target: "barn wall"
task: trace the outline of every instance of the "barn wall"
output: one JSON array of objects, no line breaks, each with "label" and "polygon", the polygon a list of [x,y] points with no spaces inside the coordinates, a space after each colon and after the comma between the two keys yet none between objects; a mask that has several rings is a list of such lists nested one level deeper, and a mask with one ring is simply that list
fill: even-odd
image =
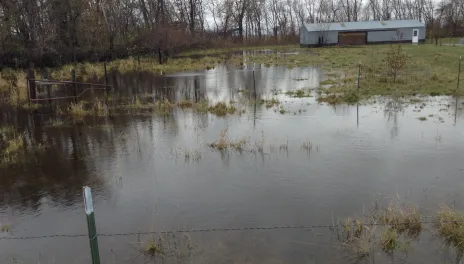
[{"label": "barn wall", "polygon": [[319,37],[324,37],[325,39],[325,44],[337,44],[338,42],[338,31],[326,31],[320,32],[314,31],[308,32],[305,27],[303,27],[300,32],[300,44],[303,45],[318,45],[319,41]]},{"label": "barn wall", "polygon": [[300,44],[302,45],[306,45],[308,44],[306,40],[306,35],[307,37],[308,33],[305,26],[301,26],[300,29]]},{"label": "barn wall", "polygon": [[[405,42],[412,41],[412,30],[416,28],[419,29],[419,41],[425,40],[425,27],[416,27],[412,28],[401,28],[397,30],[375,31],[367,31],[367,39],[368,43],[377,43],[394,42],[396,41],[401,42]],[[315,31],[308,32],[305,26],[303,26],[300,31],[300,44],[302,45],[311,46],[318,45],[318,41],[320,36],[324,36],[326,39],[324,45],[334,45],[338,44],[338,31],[334,31],[314,32]]]},{"label": "barn wall", "polygon": [[[400,28],[400,29],[388,31],[372,31],[368,32],[368,37],[367,35],[368,42],[372,43],[379,42],[384,42],[407,41],[412,41],[412,33],[414,28]],[[425,39],[425,27],[419,27],[419,40],[421,40]]]}]

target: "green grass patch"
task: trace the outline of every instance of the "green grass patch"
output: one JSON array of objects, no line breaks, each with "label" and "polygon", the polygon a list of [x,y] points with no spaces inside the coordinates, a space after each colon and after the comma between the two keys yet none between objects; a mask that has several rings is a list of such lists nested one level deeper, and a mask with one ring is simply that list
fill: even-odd
[{"label": "green grass patch", "polygon": [[337,82],[331,79],[327,79],[327,80],[322,81],[321,80],[320,85],[332,85],[337,83]]},{"label": "green grass patch", "polygon": [[426,121],[427,119],[427,117],[423,116],[421,117],[419,117],[418,120],[422,121]]}]

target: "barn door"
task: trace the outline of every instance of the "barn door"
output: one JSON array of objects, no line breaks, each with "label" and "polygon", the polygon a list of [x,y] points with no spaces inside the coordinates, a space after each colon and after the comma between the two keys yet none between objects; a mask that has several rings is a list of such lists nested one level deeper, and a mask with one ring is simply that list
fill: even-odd
[{"label": "barn door", "polygon": [[338,38],[338,44],[341,45],[362,45],[366,44],[367,37],[366,32],[348,32],[346,33],[339,33]]}]

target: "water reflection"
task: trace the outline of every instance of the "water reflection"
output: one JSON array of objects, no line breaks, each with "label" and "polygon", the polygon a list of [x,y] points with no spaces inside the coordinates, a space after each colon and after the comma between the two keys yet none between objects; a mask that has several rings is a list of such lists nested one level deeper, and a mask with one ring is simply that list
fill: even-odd
[{"label": "water reflection", "polygon": [[132,98],[136,96],[145,95],[151,96],[155,99],[161,100],[165,97],[171,101],[190,100],[198,101],[207,100],[213,103],[221,102],[238,101],[253,98],[255,91],[258,98],[264,99],[290,91],[301,89],[315,89],[319,87],[319,83],[322,77],[321,69],[312,67],[308,68],[301,68],[287,69],[283,67],[256,67],[255,69],[233,70],[228,65],[221,65],[214,69],[201,72],[183,73],[161,76],[146,72],[131,72],[122,74],[117,72],[110,73],[110,83],[114,88],[117,98]]}]

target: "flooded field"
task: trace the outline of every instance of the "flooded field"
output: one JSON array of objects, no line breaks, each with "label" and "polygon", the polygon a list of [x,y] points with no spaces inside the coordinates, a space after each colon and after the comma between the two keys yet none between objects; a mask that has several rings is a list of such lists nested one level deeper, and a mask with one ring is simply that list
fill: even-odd
[{"label": "flooded field", "polygon": [[[54,125],[58,121],[49,115],[29,115],[29,111],[15,111],[8,108],[2,111],[1,124],[15,125],[24,135],[26,152],[30,146],[43,146],[40,151],[32,151],[23,164],[0,169],[0,225],[9,228],[0,233],[0,238],[65,234],[72,236],[14,240],[0,240],[0,263],[91,263],[82,193],[82,186],[87,185],[93,188],[97,232],[108,235],[98,237],[102,263],[295,263],[357,263],[356,255],[340,242],[339,236],[330,226],[349,217],[358,217],[375,206],[399,200],[416,204],[423,216],[435,216],[442,205],[464,210],[464,163],[464,100],[446,96],[392,99],[387,97],[378,97],[353,105],[344,104],[333,106],[317,102],[317,89],[326,78],[323,70],[316,67],[297,68],[252,66],[239,68],[225,65],[199,72],[186,72],[161,76],[146,72],[110,73],[108,83],[114,87],[113,102],[167,99],[171,102],[187,101],[235,104],[236,112],[223,116],[176,107],[166,115],[148,113],[115,115],[111,117],[86,117],[82,123]],[[412,250],[388,255],[379,250],[365,262],[372,263],[455,263],[455,258],[430,228],[412,244]],[[153,257],[146,251],[159,243],[164,245],[164,257]],[[161,241],[149,231],[202,230],[198,232],[164,233]],[[220,150],[215,146],[226,141],[227,148]],[[280,104],[266,103],[273,99]]]}]

